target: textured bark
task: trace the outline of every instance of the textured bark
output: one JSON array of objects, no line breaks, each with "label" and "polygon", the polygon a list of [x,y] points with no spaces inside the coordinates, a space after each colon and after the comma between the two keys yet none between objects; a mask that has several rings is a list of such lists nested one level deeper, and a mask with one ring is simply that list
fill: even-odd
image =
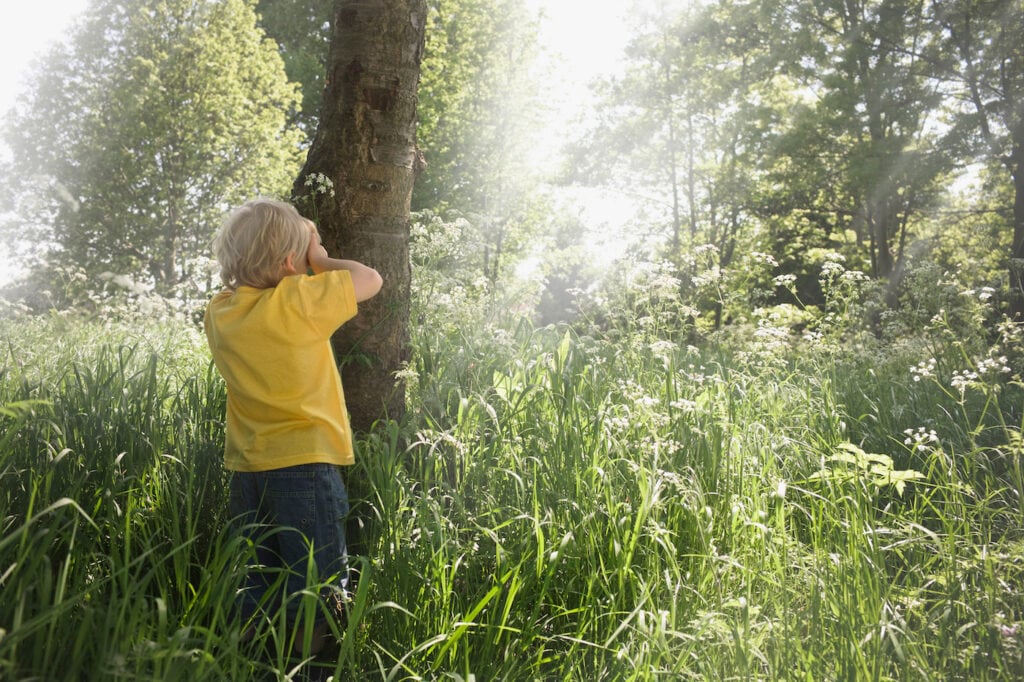
[{"label": "textured bark", "polygon": [[[334,340],[353,426],[358,431],[367,431],[378,418],[401,418],[405,411],[403,383],[395,375],[409,358],[409,300],[410,296],[409,211],[414,177],[419,167],[415,142],[417,89],[426,15],[425,0],[337,0],[327,67],[327,80],[317,132],[293,192],[300,210],[318,222],[327,251],[333,256],[360,261],[379,270],[385,286],[375,299],[361,305],[359,315],[340,329]],[[321,172],[333,181],[335,194],[312,194],[305,178]]]}]

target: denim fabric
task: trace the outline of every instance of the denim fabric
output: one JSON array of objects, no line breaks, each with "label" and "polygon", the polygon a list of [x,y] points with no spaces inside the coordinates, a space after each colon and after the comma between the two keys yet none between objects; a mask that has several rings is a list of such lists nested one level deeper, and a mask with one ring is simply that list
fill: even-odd
[{"label": "denim fabric", "polygon": [[[306,589],[312,576],[320,583],[331,583],[322,593],[344,591],[348,583],[345,519],[349,511],[347,492],[337,466],[326,464],[306,464],[261,472],[233,472],[230,488],[230,510],[235,530],[250,539],[256,547],[255,565],[250,565],[245,588],[241,593],[240,606],[242,617],[247,621],[259,608],[271,613],[284,604],[292,621],[300,607],[300,599],[288,597]],[[286,574],[282,591],[278,592],[283,570]],[[311,546],[315,570],[310,566]],[[268,597],[267,592],[272,586],[276,593]],[[318,608],[317,619],[322,618]]]}]

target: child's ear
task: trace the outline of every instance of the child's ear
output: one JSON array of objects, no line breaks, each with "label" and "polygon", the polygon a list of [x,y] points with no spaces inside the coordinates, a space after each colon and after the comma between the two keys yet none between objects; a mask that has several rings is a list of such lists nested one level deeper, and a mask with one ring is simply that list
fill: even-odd
[{"label": "child's ear", "polygon": [[296,269],[295,258],[295,254],[288,254],[283,265],[284,270],[290,275],[299,274],[298,270]]}]

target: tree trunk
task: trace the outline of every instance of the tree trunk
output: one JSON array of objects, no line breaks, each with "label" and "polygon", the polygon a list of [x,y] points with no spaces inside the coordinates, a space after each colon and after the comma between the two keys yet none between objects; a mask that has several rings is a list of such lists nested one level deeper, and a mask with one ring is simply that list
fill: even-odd
[{"label": "tree trunk", "polygon": [[891,243],[892,225],[893,217],[887,205],[888,200],[883,200],[883,202],[875,205],[869,218],[872,232],[872,240],[875,250],[873,255],[874,269],[873,275],[878,279],[889,279],[894,269],[894,256]]},{"label": "tree trunk", "polygon": [[[400,419],[405,412],[404,383],[395,375],[409,358],[410,263],[409,258],[409,210],[414,177],[420,166],[415,142],[416,120],[416,97],[424,39],[426,9],[424,0],[336,0],[333,30],[327,65],[327,79],[317,131],[305,164],[292,189],[296,204],[304,214],[318,222],[326,248],[332,256],[357,260],[379,270],[385,286],[375,299],[361,305],[359,315],[340,329],[333,339],[354,429],[365,432],[380,418]],[[333,182],[334,192],[317,192],[317,183],[307,184],[308,177],[321,173]]]}]

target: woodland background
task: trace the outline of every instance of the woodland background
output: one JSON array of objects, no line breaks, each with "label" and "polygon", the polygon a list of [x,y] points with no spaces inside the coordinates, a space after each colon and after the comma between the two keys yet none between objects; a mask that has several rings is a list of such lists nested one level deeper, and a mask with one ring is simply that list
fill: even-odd
[{"label": "woodland background", "polygon": [[265,622],[254,649],[241,646],[229,610],[247,552],[227,538],[220,457],[224,393],[196,326],[216,282],[208,242],[226,210],[255,194],[289,197],[296,180],[321,196],[336,190],[321,177],[298,177],[318,120],[334,3],[322,1],[95,0],[68,40],[40,60],[30,87],[6,120],[0,235],[26,274],[3,288],[0,466],[0,669],[11,678],[284,679],[333,675],[338,679],[1018,679],[1024,672],[1021,395],[1024,232],[1024,11],[1018,0],[782,0],[637,3],[628,15],[631,37],[621,72],[591,84],[589,102],[550,134],[550,105],[568,75],[551,69],[533,9],[521,0],[429,0],[418,96],[417,143],[427,163],[414,185],[410,220],[412,356],[402,373],[408,412],[400,421],[383,418],[362,436],[360,462],[349,474],[361,578],[340,648],[330,660],[292,660],[283,622]]}]

